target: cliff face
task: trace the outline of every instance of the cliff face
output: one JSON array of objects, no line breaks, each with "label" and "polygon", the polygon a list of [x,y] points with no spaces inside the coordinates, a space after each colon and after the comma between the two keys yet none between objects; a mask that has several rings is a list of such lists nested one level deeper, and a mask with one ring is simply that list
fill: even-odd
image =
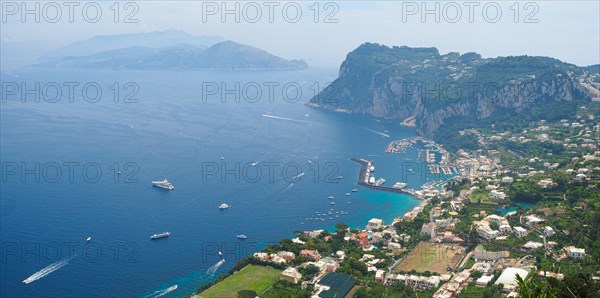
[{"label": "cliff face", "polygon": [[323,100],[323,96],[319,95],[309,101],[312,105],[331,110],[342,110],[354,113],[368,114],[380,118],[403,120],[410,117],[415,117],[418,131],[427,136],[434,136],[440,127],[454,118],[462,117],[475,120],[506,114],[525,114],[534,107],[554,101],[572,101],[575,97],[588,99],[598,93],[598,69],[590,67],[583,68],[546,57],[502,57],[490,59],[483,59],[476,53],[459,54],[453,53],[442,55],[434,48],[387,47],[375,44],[364,44],[347,55],[340,68],[339,77],[333,83],[335,92]]}]

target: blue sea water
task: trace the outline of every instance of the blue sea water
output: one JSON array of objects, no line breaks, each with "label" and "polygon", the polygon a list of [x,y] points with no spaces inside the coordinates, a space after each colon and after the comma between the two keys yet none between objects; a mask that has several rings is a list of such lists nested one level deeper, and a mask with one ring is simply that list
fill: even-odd
[{"label": "blue sea water", "polygon": [[[166,296],[181,297],[229,269],[240,259],[299,230],[331,228],[339,221],[362,228],[370,218],[378,217],[388,222],[415,207],[420,202],[407,195],[386,193],[360,188],[356,184],[360,166],[349,158],[360,157],[375,160],[376,177],[385,177],[387,186],[401,180],[416,188],[433,177],[408,175],[402,171],[406,164],[416,165],[417,150],[410,150],[405,154],[384,154],[389,141],[415,136],[415,132],[392,121],[378,120],[365,116],[334,113],[311,108],[303,104],[314,94],[315,82],[321,87],[336,77],[337,70],[312,69],[301,71],[250,72],[166,72],[63,70],[27,69],[14,73],[2,73],[2,81],[33,89],[36,81],[50,90],[54,83],[76,82],[74,101],[69,103],[64,86],[60,102],[35,102],[29,93],[25,103],[18,100],[23,92],[2,99],[0,113],[0,155],[2,175],[0,194],[0,238],[2,249],[0,276],[0,296],[77,297],[117,296],[142,297],[176,284],[180,287]],[[222,103],[219,94],[203,97],[203,83],[234,88],[236,81],[249,88],[259,83],[263,92],[255,103],[229,94]],[[28,285],[21,282],[46,266],[72,256],[68,264]],[[88,83],[101,85],[102,97],[95,103],[86,102],[81,95],[82,86]],[[282,87],[287,81],[302,86],[302,93],[297,102],[281,97]],[[304,220],[331,210],[349,212],[324,221]],[[152,186],[150,181],[164,178],[172,182],[176,190],[166,191]],[[219,261],[218,251],[222,251],[226,262],[211,276],[205,271]],[[173,233],[166,239],[151,241],[148,236],[165,231]],[[281,83],[270,99],[265,82]],[[122,103],[124,97],[133,91],[138,103]],[[233,207],[219,211],[218,206],[225,202]],[[237,240],[236,234],[247,234],[248,240]],[[329,205],[329,195],[335,196],[335,205]],[[114,83],[118,83],[119,95],[114,94]],[[360,190],[345,197],[354,187]],[[94,238],[88,244],[85,239],[89,235]]]}]

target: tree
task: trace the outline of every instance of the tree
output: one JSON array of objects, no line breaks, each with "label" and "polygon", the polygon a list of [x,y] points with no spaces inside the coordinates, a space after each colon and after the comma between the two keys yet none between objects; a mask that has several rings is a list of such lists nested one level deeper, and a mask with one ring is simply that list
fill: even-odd
[{"label": "tree", "polygon": [[530,278],[526,281],[522,279],[517,273],[516,280],[518,284],[518,289],[519,297],[524,298],[554,298],[558,297],[557,290],[556,288],[546,285],[546,286],[540,282],[534,281],[534,278]]},{"label": "tree", "polygon": [[344,222],[340,222],[335,225],[336,229],[341,230],[346,230],[349,226],[345,223]]}]

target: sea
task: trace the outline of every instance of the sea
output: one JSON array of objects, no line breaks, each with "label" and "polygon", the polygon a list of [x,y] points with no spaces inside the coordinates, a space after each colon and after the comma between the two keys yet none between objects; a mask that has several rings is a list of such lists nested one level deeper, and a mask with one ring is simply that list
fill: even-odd
[{"label": "sea", "polygon": [[[27,68],[2,73],[2,100],[0,108],[0,233],[1,250],[0,297],[159,297],[181,297],[229,270],[239,260],[300,230],[333,229],[339,221],[362,229],[370,218],[380,218],[387,222],[413,209],[420,202],[409,195],[370,190],[356,185],[360,166],[350,158],[359,157],[375,161],[375,177],[385,177],[388,187],[399,180],[416,189],[437,177],[427,174],[415,147],[402,154],[386,154],[385,150],[390,141],[417,136],[413,128],[400,126],[398,121],[321,110],[307,106],[306,102],[337,77],[337,69],[309,69],[297,71],[153,71]],[[170,191],[154,187],[150,181],[166,179],[176,188]],[[149,236],[166,231],[172,232],[169,238],[151,240]],[[231,205],[226,211],[217,208],[223,203]],[[248,236],[245,240],[237,239],[239,233]],[[407,167],[416,168],[417,172],[406,172]],[[22,282],[29,277],[33,281],[27,285]]]}]

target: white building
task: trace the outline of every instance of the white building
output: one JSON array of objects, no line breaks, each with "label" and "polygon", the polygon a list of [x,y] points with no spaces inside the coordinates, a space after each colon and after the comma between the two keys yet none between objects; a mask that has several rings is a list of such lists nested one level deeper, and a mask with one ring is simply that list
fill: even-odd
[{"label": "white building", "polygon": [[511,183],[515,180],[514,179],[513,177],[505,176],[507,177],[503,177],[501,180],[502,183]]},{"label": "white building", "polygon": [[493,191],[490,191],[489,196],[491,199],[501,200],[504,200],[506,198],[506,194],[504,192],[495,190],[491,190]]},{"label": "white building", "polygon": [[548,226],[544,227],[544,233],[546,237],[552,237],[555,233],[552,227]]},{"label": "white building", "polygon": [[580,259],[584,257],[585,255],[585,249],[579,248],[577,248],[573,246],[569,246],[564,248],[570,258],[576,258]]},{"label": "white building", "polygon": [[374,218],[370,220],[369,220],[367,224],[365,229],[370,231],[378,229],[384,226],[384,222],[382,219]]},{"label": "white building", "polygon": [[525,229],[521,227],[515,227],[514,230],[515,236],[519,238],[526,236],[528,233],[529,232]]},{"label": "white building", "polygon": [[488,240],[489,240],[493,239],[499,235],[499,232],[490,228],[489,225],[478,225],[477,227],[477,231],[479,235],[480,236]]},{"label": "white building", "polygon": [[503,291],[509,292],[517,288],[518,285],[516,280],[516,276],[519,275],[523,279],[525,279],[529,272],[521,268],[513,267],[507,267],[502,273],[499,277],[494,284],[496,285],[500,284],[504,285]]},{"label": "white building", "polygon": [[288,267],[282,272],[280,278],[291,282],[293,283],[297,283],[302,278],[302,274],[298,272],[296,268],[292,267]]},{"label": "white building", "polygon": [[532,225],[540,223],[544,221],[544,220],[532,214],[530,215],[525,216],[525,219],[528,225]]}]

